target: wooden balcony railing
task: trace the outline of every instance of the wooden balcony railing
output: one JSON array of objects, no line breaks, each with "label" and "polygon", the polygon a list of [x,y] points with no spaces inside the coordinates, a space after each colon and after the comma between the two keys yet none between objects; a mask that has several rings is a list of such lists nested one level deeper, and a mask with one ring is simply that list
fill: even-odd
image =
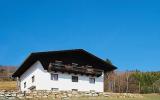
[{"label": "wooden balcony railing", "polygon": [[61,64],[51,63],[49,66],[48,72],[49,71],[57,71],[58,73],[58,71],[63,73],[64,72],[78,74],[86,75],[97,76],[98,77],[102,75],[102,70],[97,69],[93,68],[90,66],[91,67],[85,66],[81,66],[75,65],[77,66],[73,65],[75,66],[69,65],[65,65]]}]

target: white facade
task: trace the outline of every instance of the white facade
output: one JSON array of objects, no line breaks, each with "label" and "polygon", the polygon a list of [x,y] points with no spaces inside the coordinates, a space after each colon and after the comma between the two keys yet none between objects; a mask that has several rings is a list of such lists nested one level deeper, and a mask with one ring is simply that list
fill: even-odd
[{"label": "white facade", "polygon": [[[21,91],[30,91],[29,87],[35,86],[36,88],[36,90],[51,90],[53,88],[58,88],[58,90],[62,90],[66,91],[74,89],[77,89],[79,91],[90,91],[103,92],[104,86],[103,77],[104,79],[104,74],[103,74],[99,77],[92,77],[95,78],[95,83],[91,83],[90,84],[89,79],[91,76],[81,75],[77,75],[73,74],[63,73],[58,72],[55,74],[58,74],[58,80],[51,80],[51,73],[47,72],[47,70],[44,70],[43,66],[41,65],[40,61],[35,62],[30,68],[23,73],[20,78],[20,87]],[[72,82],[72,76],[78,76],[78,82]],[[34,75],[34,82],[32,82],[32,78]],[[26,82],[26,87],[24,87],[24,83]]]}]

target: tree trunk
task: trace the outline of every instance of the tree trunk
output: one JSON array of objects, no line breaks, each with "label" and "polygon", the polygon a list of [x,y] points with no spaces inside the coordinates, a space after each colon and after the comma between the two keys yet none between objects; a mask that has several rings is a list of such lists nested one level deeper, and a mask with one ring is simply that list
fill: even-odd
[{"label": "tree trunk", "polygon": [[139,93],[141,93],[141,83],[139,81]]},{"label": "tree trunk", "polygon": [[129,77],[127,72],[127,82],[126,93],[128,93],[128,85],[129,85],[128,81]]}]

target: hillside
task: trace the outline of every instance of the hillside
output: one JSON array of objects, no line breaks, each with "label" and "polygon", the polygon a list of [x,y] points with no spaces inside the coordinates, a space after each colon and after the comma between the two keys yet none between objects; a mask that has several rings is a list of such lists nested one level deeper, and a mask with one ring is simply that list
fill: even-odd
[{"label": "hillside", "polygon": [[13,80],[11,78],[12,74],[16,71],[17,67],[13,66],[0,66],[0,81],[9,80]]}]

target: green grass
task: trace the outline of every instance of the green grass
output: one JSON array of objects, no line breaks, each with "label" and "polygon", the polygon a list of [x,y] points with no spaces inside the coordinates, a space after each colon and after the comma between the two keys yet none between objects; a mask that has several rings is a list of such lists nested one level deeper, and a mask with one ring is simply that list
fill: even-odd
[{"label": "green grass", "polygon": [[72,100],[160,100],[160,95],[156,94],[144,94],[142,98],[119,98],[113,97],[114,98],[105,97],[85,97],[75,98],[69,99]]},{"label": "green grass", "polygon": [[144,100],[160,100],[160,93],[159,95],[157,94],[147,94],[149,95],[144,95]]}]

